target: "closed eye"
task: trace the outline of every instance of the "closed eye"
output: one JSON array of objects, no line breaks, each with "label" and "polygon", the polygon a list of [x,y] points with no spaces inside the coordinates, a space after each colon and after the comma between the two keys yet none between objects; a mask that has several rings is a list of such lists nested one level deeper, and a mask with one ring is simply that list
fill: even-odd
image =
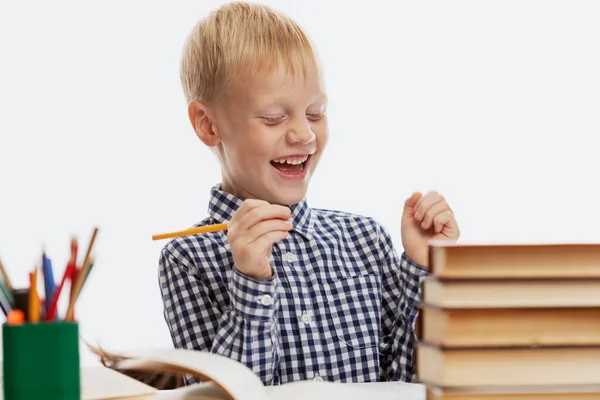
[{"label": "closed eye", "polygon": [[317,121],[323,118],[323,114],[321,113],[314,113],[310,114],[306,114],[308,119],[312,121]]},{"label": "closed eye", "polygon": [[285,117],[286,116],[279,116],[275,117],[261,117],[264,122],[268,125],[276,125],[284,121]]}]

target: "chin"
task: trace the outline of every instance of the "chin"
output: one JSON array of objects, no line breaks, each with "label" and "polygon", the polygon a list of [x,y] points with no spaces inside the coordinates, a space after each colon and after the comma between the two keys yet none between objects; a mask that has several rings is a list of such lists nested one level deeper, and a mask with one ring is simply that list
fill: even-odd
[{"label": "chin", "polygon": [[298,203],[302,201],[306,195],[307,191],[307,187],[303,186],[302,188],[280,188],[270,192],[270,196],[271,200],[269,202],[273,204],[278,204],[286,206],[290,206]]}]

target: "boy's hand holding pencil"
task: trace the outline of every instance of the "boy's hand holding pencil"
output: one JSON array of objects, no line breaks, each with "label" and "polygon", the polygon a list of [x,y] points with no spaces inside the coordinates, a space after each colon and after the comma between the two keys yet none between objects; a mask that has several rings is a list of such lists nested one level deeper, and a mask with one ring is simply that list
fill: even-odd
[{"label": "boy's hand holding pencil", "polygon": [[266,280],[272,276],[272,268],[270,264],[270,256],[273,244],[277,241],[286,238],[293,225],[288,220],[291,216],[291,210],[283,206],[270,204],[266,201],[250,199],[245,201],[236,212],[229,223],[227,237],[231,247],[235,268],[242,274],[258,280]]},{"label": "boy's hand holding pencil", "polygon": [[288,220],[291,216],[291,209],[280,205],[273,205],[263,200],[247,199],[239,208],[228,223],[224,223],[193,228],[185,230],[153,235],[151,239],[155,240],[200,234],[217,231],[228,230],[227,237],[230,244],[236,269],[243,274],[258,280],[267,280],[273,275],[270,263],[270,254],[274,243],[287,237],[289,232],[292,228],[292,223]]}]

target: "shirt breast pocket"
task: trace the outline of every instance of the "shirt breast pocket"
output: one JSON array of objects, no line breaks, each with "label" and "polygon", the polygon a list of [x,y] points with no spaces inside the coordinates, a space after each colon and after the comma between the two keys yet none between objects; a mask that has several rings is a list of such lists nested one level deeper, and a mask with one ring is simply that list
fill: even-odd
[{"label": "shirt breast pocket", "polygon": [[328,308],[326,312],[332,332],[332,337],[344,345],[354,349],[361,349],[378,346],[379,339],[381,310],[380,309],[380,281],[379,276],[366,274],[347,277],[327,284],[327,298]]}]

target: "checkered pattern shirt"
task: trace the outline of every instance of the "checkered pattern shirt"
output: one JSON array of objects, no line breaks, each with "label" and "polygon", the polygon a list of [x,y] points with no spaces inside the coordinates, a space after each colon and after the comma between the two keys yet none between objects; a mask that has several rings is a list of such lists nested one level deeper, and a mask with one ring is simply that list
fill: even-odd
[{"label": "checkered pattern shirt", "polygon": [[[164,305],[164,315],[175,347],[218,353],[243,363],[257,374],[266,385],[275,385],[293,381],[311,379],[344,382],[365,382],[399,380],[411,382],[415,379],[413,350],[416,342],[415,322],[420,295],[420,279],[427,273],[404,254],[398,256],[387,231],[373,219],[342,212],[311,208],[305,200],[291,207],[293,228],[289,237],[274,244],[271,257],[274,274],[270,279],[261,281],[245,276],[236,270],[225,231],[172,239],[162,250],[159,263],[159,283]],[[241,199],[224,192],[219,185],[212,188],[209,206],[209,217],[195,226],[227,222],[242,203]],[[194,383],[193,378],[186,378],[186,383]]]}]

